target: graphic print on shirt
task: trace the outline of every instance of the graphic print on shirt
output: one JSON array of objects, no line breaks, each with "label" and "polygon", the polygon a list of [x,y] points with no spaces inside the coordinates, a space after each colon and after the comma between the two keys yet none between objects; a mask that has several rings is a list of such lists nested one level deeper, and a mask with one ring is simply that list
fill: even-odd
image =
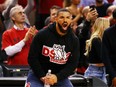
[{"label": "graphic print on shirt", "polygon": [[65,64],[69,57],[71,53],[71,52],[66,53],[65,50],[65,45],[62,46],[57,44],[54,44],[53,47],[49,47],[44,45],[42,50],[42,54],[45,56],[49,56],[50,58],[50,62],[56,63],[59,64]]}]

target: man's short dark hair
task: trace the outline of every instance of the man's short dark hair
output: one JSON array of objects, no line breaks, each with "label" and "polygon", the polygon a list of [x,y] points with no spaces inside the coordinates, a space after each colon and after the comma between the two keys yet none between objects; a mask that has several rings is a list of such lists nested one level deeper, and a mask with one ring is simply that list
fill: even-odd
[{"label": "man's short dark hair", "polygon": [[116,19],[116,9],[114,9],[113,14],[113,18]]},{"label": "man's short dark hair", "polygon": [[63,8],[59,10],[58,9],[57,16],[58,16],[60,12],[69,12],[71,15],[71,13],[68,9],[64,8]]},{"label": "man's short dark hair", "polygon": [[50,10],[55,9],[59,10],[60,8],[61,10],[61,7],[56,5],[53,5],[50,9]]}]

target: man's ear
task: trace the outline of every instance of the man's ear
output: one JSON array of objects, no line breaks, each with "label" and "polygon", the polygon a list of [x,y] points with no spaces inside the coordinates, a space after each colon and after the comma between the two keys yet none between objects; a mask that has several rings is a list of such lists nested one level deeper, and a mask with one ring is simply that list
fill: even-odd
[{"label": "man's ear", "polygon": [[14,17],[10,17],[12,18],[10,19],[14,21],[16,19]]}]

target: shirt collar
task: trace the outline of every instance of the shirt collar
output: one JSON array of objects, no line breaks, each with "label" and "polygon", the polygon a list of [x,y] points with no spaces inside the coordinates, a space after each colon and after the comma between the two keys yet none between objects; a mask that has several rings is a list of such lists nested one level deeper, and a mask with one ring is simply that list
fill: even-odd
[{"label": "shirt collar", "polygon": [[[20,28],[15,25],[14,24],[14,28],[17,30],[22,30]],[[24,26],[24,30],[26,28],[25,24]]]}]

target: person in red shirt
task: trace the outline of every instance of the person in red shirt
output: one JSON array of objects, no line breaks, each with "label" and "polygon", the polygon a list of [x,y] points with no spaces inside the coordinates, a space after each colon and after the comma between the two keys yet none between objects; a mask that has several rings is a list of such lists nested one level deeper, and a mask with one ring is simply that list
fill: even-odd
[{"label": "person in red shirt", "polygon": [[17,5],[11,9],[10,12],[10,17],[12,20],[14,24],[14,25],[11,29],[7,30],[3,33],[2,40],[2,52],[4,52],[8,55],[7,62],[8,60],[8,65],[28,65],[27,61],[28,53],[32,39],[36,32],[36,30],[35,26],[33,26],[29,28],[25,27],[24,22],[25,24],[25,15],[23,7],[19,5]]}]

